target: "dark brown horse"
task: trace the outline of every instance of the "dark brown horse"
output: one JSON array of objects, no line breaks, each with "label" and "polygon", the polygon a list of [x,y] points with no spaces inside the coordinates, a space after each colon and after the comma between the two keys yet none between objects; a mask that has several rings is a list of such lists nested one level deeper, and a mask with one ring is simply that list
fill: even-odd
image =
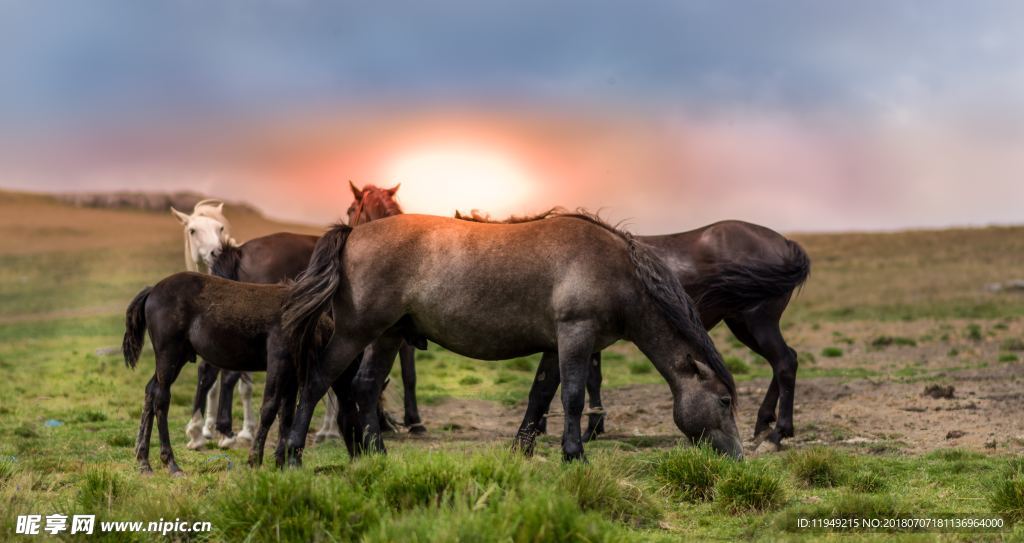
[{"label": "dark brown horse", "polygon": [[[291,426],[298,383],[297,367],[292,358],[293,352],[281,329],[281,307],[289,288],[284,286],[242,283],[195,272],[182,272],[166,278],[153,287],[144,288],[131,302],[126,312],[126,329],[122,348],[127,367],[135,368],[142,350],[145,333],[149,332],[156,359],[154,376],[147,385],[136,450],[140,468],[144,473],[152,471],[149,461],[149,446],[154,416],[157,420],[161,447],[161,460],[173,475],[180,473],[171,448],[167,422],[171,386],[186,363],[200,356],[208,363],[226,371],[244,372],[268,371],[258,431],[252,444],[249,463],[255,467],[262,463],[264,443],[274,418],[280,412],[280,438],[276,456],[279,466],[284,462],[284,440]],[[333,326],[325,315],[314,327],[312,335],[313,353],[326,342]]]},{"label": "dark brown horse", "polygon": [[[339,224],[318,241],[310,266],[293,287],[285,306],[284,321],[298,352],[304,353],[321,315],[330,307],[335,317],[335,332],[322,357],[315,361],[301,354],[299,360],[307,364],[301,398],[287,446],[292,463],[299,463],[313,409],[328,387],[343,383],[354,358],[364,350],[361,372],[368,381],[357,379],[352,384],[356,402],[373,407],[401,341],[429,339],[456,353],[483,360],[500,360],[542,351],[548,360],[557,359],[565,418],[562,447],[565,460],[584,458],[580,424],[590,355],[620,339],[632,340],[651,360],[669,384],[674,398],[673,418],[682,432],[693,440],[706,439],[718,450],[739,457],[742,450],[734,419],[735,385],[687,295],[666,265],[650,249],[629,235],[588,215],[552,213],[541,219],[512,225],[482,224],[424,215],[398,215],[352,228]],[[343,405],[342,411],[359,419],[342,425],[346,442],[384,451],[374,408],[353,412]]]},{"label": "dark brown horse", "polygon": [[[723,320],[737,339],[769,362],[773,371],[773,377],[758,413],[754,430],[755,439],[767,439],[776,444],[794,434],[793,409],[797,363],[797,353],[787,345],[781,333],[780,320],[794,290],[804,283],[810,272],[810,259],[798,244],[765,227],[740,221],[723,221],[683,233],[637,238],[662,259],[695,302],[703,325],[708,331]],[[555,375],[556,361],[548,359],[541,362],[521,429],[543,428],[544,417],[559,382],[544,376]],[[600,395],[601,379],[600,353],[594,353],[587,385],[591,412],[584,440],[590,440],[603,431],[604,415]],[[466,217],[456,216],[468,220],[486,220],[477,215]],[[778,423],[772,428],[775,421],[778,406]]]}]

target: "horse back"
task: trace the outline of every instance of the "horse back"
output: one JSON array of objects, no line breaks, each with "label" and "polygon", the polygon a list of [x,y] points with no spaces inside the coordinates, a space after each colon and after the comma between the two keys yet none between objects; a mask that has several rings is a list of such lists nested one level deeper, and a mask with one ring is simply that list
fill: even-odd
[{"label": "horse back", "polygon": [[319,237],[315,236],[282,232],[250,240],[240,247],[240,255],[236,279],[244,282],[269,284],[294,279],[307,267],[317,241]]}]

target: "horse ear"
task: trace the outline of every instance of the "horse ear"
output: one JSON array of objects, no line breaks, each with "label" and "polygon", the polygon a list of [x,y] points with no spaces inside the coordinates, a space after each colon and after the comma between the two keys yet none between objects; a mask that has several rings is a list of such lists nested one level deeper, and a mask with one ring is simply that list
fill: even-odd
[{"label": "horse ear", "polygon": [[363,194],[362,190],[357,187],[356,186],[353,181],[349,180],[350,187],[354,196],[357,200],[361,199]]},{"label": "horse ear", "polygon": [[687,353],[686,358],[686,363],[691,371],[699,378],[703,380],[711,380],[717,378],[711,367],[700,361],[695,359],[690,353]]},{"label": "horse ear", "polygon": [[397,183],[394,187],[387,189],[386,189],[390,196],[394,196],[397,192],[399,189],[401,185],[401,183]]},{"label": "horse ear", "polygon": [[224,202],[220,202],[217,206],[216,208],[217,212],[222,212],[224,206]]},{"label": "horse ear", "polygon": [[463,219],[463,217],[459,210],[456,210],[454,216],[454,218],[459,219]]},{"label": "horse ear", "polygon": [[171,210],[173,216],[174,216],[184,225],[188,223],[190,216],[184,213],[179,211],[172,206],[171,206],[170,210]]}]

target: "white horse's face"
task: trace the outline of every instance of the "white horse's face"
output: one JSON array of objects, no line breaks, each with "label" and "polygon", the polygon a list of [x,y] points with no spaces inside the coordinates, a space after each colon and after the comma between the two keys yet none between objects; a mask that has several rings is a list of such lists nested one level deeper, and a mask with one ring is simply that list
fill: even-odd
[{"label": "white horse's face", "polygon": [[189,237],[193,260],[197,263],[201,261],[210,269],[214,262],[220,254],[227,243],[229,235],[222,223],[209,217],[201,216],[191,216],[185,226],[186,233]]}]

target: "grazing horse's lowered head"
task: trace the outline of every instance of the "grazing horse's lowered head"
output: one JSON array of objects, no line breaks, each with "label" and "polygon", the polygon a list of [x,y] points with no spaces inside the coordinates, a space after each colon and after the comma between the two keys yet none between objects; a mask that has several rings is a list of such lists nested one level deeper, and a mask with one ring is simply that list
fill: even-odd
[{"label": "grazing horse's lowered head", "polygon": [[226,246],[238,246],[230,233],[230,224],[223,214],[224,203],[218,200],[208,199],[199,202],[195,205],[192,214],[188,215],[172,207],[171,212],[183,224],[184,232],[186,270],[191,271],[199,271],[199,262],[203,263],[207,269],[212,268],[213,264]]},{"label": "grazing horse's lowered head", "polygon": [[400,183],[388,189],[379,188],[372,184],[366,185],[361,189],[355,186],[353,182],[349,180],[354,199],[347,212],[349,226],[354,226],[375,220],[404,213],[394,197],[400,187]]}]

